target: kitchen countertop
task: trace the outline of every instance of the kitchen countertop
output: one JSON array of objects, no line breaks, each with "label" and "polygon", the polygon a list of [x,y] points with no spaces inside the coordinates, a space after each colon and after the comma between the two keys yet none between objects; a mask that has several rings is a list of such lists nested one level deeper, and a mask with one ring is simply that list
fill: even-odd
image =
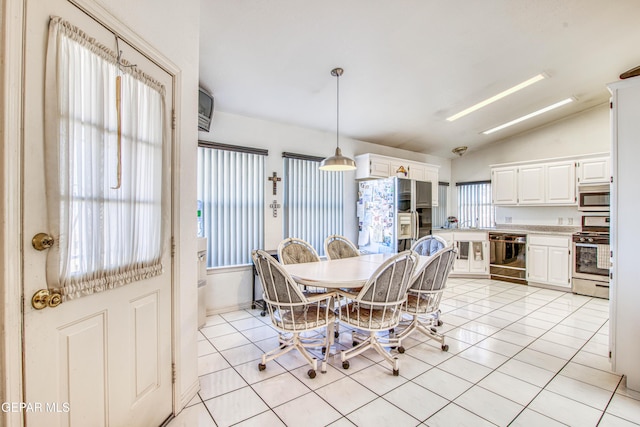
[{"label": "kitchen countertop", "polygon": [[486,228],[447,228],[433,229],[434,232],[438,231],[465,232],[501,232],[529,234],[571,235],[576,232],[581,231],[581,226],[558,226],[536,225],[508,224],[497,224],[496,227]]}]

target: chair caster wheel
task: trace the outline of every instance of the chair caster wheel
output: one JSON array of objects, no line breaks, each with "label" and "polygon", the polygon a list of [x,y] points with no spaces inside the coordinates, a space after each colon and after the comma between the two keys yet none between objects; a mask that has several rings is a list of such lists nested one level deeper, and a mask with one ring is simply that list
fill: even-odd
[{"label": "chair caster wheel", "polygon": [[261,311],[260,315],[263,317],[267,316],[266,315],[266,312],[265,311]]},{"label": "chair caster wheel", "polygon": [[353,347],[356,347],[359,343],[357,341],[353,341],[353,344],[352,342]]},{"label": "chair caster wheel", "polygon": [[431,327],[430,329],[433,333],[437,333],[438,332],[436,328],[435,327]]},{"label": "chair caster wheel", "polygon": [[399,376],[399,369],[394,369],[393,372],[393,376]]},{"label": "chair caster wheel", "polygon": [[264,371],[266,369],[266,365],[261,363],[259,363],[258,366],[259,371]]},{"label": "chair caster wheel", "polygon": [[437,326],[441,326],[443,325],[443,321],[442,320],[438,320],[437,322]]},{"label": "chair caster wheel", "polygon": [[390,330],[389,328],[389,333],[392,334],[393,334],[395,330],[393,329],[395,328],[391,328]]},{"label": "chair caster wheel", "polygon": [[449,345],[447,344],[443,344],[441,347],[442,350],[446,352],[449,350]]},{"label": "chair caster wheel", "polygon": [[326,354],[327,348],[328,347],[324,346],[322,348],[322,353],[323,355]]},{"label": "chair caster wheel", "polygon": [[341,363],[343,364],[342,365],[343,369],[349,369],[350,365],[349,361],[345,361]]},{"label": "chair caster wheel", "polygon": [[401,352],[401,354],[405,353],[405,348],[401,346],[400,345],[397,349],[400,354]]},{"label": "chair caster wheel", "polygon": [[340,333],[339,331],[335,331],[334,334],[334,338],[338,338],[340,334]]},{"label": "chair caster wheel", "polygon": [[312,369],[310,369],[307,373],[309,377],[310,378],[312,379],[316,377],[316,371]]}]

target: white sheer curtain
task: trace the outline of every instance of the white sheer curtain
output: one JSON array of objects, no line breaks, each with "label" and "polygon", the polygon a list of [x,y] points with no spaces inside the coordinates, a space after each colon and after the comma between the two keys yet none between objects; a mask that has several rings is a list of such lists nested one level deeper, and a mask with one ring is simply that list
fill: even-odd
[{"label": "white sheer curtain", "polygon": [[[75,27],[59,18],[52,18],[50,22],[46,70],[45,143],[48,211],[50,232],[56,239],[56,245],[50,249],[47,262],[47,280],[49,288],[58,288],[64,300],[99,292],[162,273],[162,214],[163,150],[166,130],[164,120],[164,87],[135,68],[118,67],[114,54]],[[121,81],[121,123],[117,115],[116,77]]]},{"label": "white sheer curtain", "polygon": [[324,240],[331,234],[343,234],[344,220],[343,185],[343,173],[323,171],[319,170],[320,161],[284,157],[284,162],[285,180],[284,178],[285,188],[284,209],[285,215],[285,237],[294,237],[302,239],[308,242],[315,248],[319,255],[324,255]]}]

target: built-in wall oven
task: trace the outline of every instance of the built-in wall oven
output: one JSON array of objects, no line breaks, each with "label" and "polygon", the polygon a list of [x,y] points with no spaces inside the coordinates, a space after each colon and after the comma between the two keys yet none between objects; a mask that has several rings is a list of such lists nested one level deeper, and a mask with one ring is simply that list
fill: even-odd
[{"label": "built-in wall oven", "polygon": [[582,231],[573,235],[573,258],[572,289],[573,293],[609,299],[610,249],[609,225],[610,221],[609,216],[583,216],[582,221]]},{"label": "built-in wall oven", "polygon": [[489,233],[490,257],[490,275],[492,279],[506,281],[523,284],[527,284],[526,277],[526,235],[522,234],[506,233],[493,233]]}]

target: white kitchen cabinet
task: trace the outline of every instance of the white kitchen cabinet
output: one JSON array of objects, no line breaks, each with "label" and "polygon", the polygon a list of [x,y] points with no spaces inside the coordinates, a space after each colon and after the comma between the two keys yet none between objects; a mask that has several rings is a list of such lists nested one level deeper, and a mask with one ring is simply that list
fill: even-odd
[{"label": "white kitchen cabinet", "polygon": [[409,178],[414,180],[421,181],[427,181],[426,169],[426,165],[413,162],[409,162],[408,165]]},{"label": "white kitchen cabinet", "polygon": [[397,170],[402,166],[406,171],[406,178],[419,181],[427,181],[431,182],[432,188],[431,202],[433,207],[438,206],[438,190],[439,166],[379,155],[370,153],[355,156],[356,168],[356,179],[369,179],[393,177],[399,176]]},{"label": "white kitchen cabinet", "polygon": [[484,232],[469,231],[471,232],[460,231],[456,232],[434,230],[434,234],[446,239],[448,244],[452,244],[457,248],[458,252],[451,273],[452,277],[459,276],[488,276],[489,268],[489,253],[488,234]]},{"label": "white kitchen cabinet", "polygon": [[545,165],[546,171],[546,179],[545,204],[564,205],[573,205],[577,203],[576,194],[576,179],[575,175],[576,163],[572,161],[559,162],[549,163]]},{"label": "white kitchen cabinet", "polygon": [[390,163],[390,159],[383,156],[379,156],[368,154],[365,154],[355,157],[356,165],[356,179],[381,178],[385,178],[392,176],[395,176],[395,171],[392,175]]},{"label": "white kitchen cabinet", "polygon": [[517,194],[518,203],[522,205],[531,204],[544,204],[546,199],[545,196],[545,173],[546,169],[544,164],[535,165],[521,166],[518,172],[518,196]]},{"label": "white kitchen cabinet", "polygon": [[577,168],[578,178],[578,185],[603,184],[608,184],[610,181],[610,157],[599,157],[601,158],[586,159],[578,162]]},{"label": "white kitchen cabinet", "polygon": [[494,205],[534,205],[538,206],[555,205],[576,205],[576,163],[572,160],[553,162],[530,163],[504,167],[492,167],[492,198]]},{"label": "white kitchen cabinet", "polygon": [[571,238],[567,236],[535,235],[529,235],[527,241],[527,279],[530,284],[537,283],[571,289],[570,274],[570,270],[571,260],[570,256]]},{"label": "white kitchen cabinet", "polygon": [[613,372],[626,375],[626,385],[628,389],[640,392],[640,339],[638,339],[638,325],[640,325],[640,311],[637,306],[640,299],[640,287],[638,283],[638,238],[640,234],[640,222],[637,215],[640,210],[640,201],[637,184],[640,180],[640,169],[637,164],[640,157],[640,121],[637,116],[640,109],[640,77],[634,77],[610,84],[608,89],[612,92],[611,107],[611,128],[612,136],[611,165],[612,169],[611,208],[611,239],[612,261],[610,291],[610,315],[609,319],[610,355]]},{"label": "white kitchen cabinet", "polygon": [[491,175],[492,187],[492,199],[494,205],[516,205],[518,202],[518,184],[517,167],[501,167],[492,169]]},{"label": "white kitchen cabinet", "polygon": [[439,177],[438,168],[434,166],[427,166],[425,169],[425,181],[431,182],[432,189],[431,193],[432,201],[432,206],[434,207],[438,206],[439,202]]}]

